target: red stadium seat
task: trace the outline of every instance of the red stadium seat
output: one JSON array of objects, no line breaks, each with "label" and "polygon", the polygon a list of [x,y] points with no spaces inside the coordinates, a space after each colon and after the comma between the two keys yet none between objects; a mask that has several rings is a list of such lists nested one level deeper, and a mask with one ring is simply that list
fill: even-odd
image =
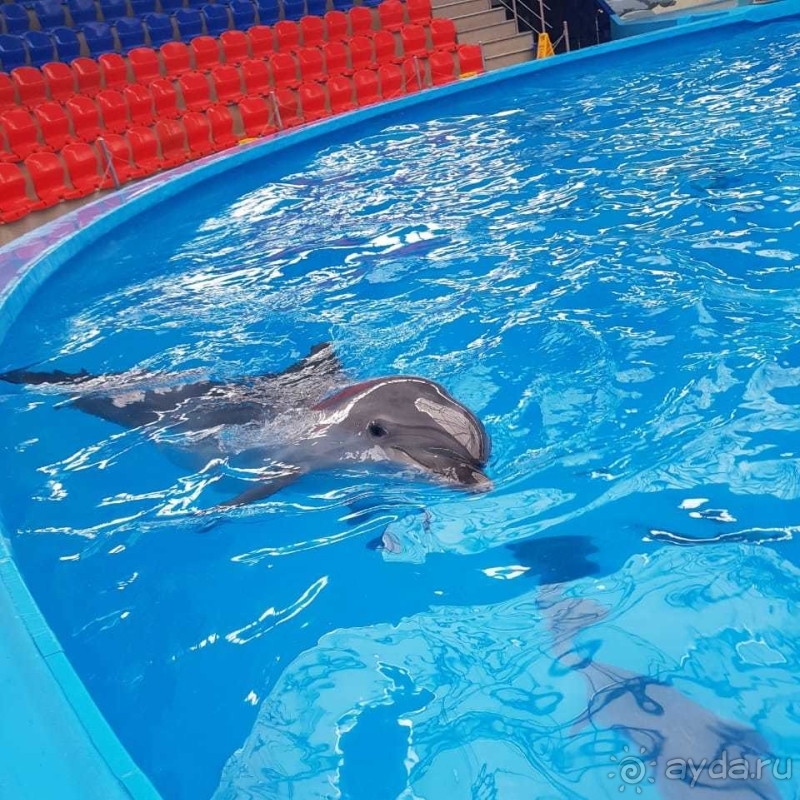
[{"label": "red stadium seat", "polygon": [[334,76],[328,81],[327,86],[331,110],[333,114],[337,114],[357,108],[356,104],[353,100],[353,86],[352,82],[349,78],[342,76]]},{"label": "red stadium seat", "polygon": [[161,65],[156,51],[152,49],[143,47],[139,47],[131,50],[128,54],[128,59],[132,69],[134,82],[144,85],[148,85],[151,81],[161,77]]},{"label": "red stadium seat", "polygon": [[104,130],[114,133],[122,133],[129,127],[129,123],[127,114],[128,110],[128,106],[122,93],[116,90],[103,90],[96,96],[96,101],[100,111]]},{"label": "red stadium seat", "polygon": [[196,70],[208,71],[215,66],[220,63],[220,53],[217,39],[209,36],[200,36],[193,39],[190,44]]},{"label": "red stadium seat", "polygon": [[190,52],[188,46],[182,42],[167,42],[161,46],[160,51],[167,77],[177,77],[191,70],[191,65]]},{"label": "red stadium seat", "polygon": [[[71,67],[67,64],[59,62],[46,63],[42,68],[42,73],[48,88],[49,95],[52,100],[59,102],[65,101],[70,97],[75,94],[76,89],[75,84],[75,75]],[[2,107],[2,97],[0,97],[0,110]]]},{"label": "red stadium seat", "polygon": [[51,150],[58,151],[72,140],[69,118],[61,105],[56,102],[46,102],[38,105],[34,110],[34,116],[42,133],[45,142]]},{"label": "red stadium seat", "polygon": [[457,34],[455,25],[452,20],[445,18],[436,18],[431,20],[430,29],[432,40],[432,45],[434,50],[456,51],[457,46]]},{"label": "red stadium seat", "polygon": [[388,31],[397,31],[405,24],[405,5],[399,0],[383,0],[378,7],[378,11],[381,29]]},{"label": "red stadium seat", "polygon": [[153,98],[155,117],[163,119],[176,119],[182,114],[178,107],[178,95],[172,81],[168,79],[162,78],[152,82],[150,86],[150,92]]},{"label": "red stadium seat", "polygon": [[50,147],[40,142],[36,122],[29,111],[20,107],[4,111],[0,117],[0,129],[4,130],[9,150],[14,155],[3,160],[23,160],[31,154],[46,150]]},{"label": "red stadium seat", "polygon": [[326,39],[330,42],[338,41],[343,42],[349,38],[349,18],[345,12],[338,10],[331,10],[326,13],[324,18],[326,29]]},{"label": "red stadium seat", "polygon": [[326,95],[324,90],[319,84],[313,83],[304,83],[299,90],[299,98],[302,109],[302,114],[305,121],[310,122],[316,121],[331,115],[326,106]]},{"label": "red stadium seat", "polygon": [[378,78],[376,72],[369,70],[357,70],[354,74],[354,83],[357,102],[359,106],[363,106],[375,103],[380,100]]},{"label": "red stadium seat", "polygon": [[302,45],[305,47],[321,47],[325,39],[325,24],[322,17],[314,16],[304,16],[300,21],[300,30]]},{"label": "red stadium seat", "polygon": [[211,74],[216,94],[217,102],[229,104],[234,103],[238,103],[242,96],[240,71],[236,67],[230,64],[216,66],[213,70]]},{"label": "red stadium seat", "polygon": [[458,80],[455,71],[455,62],[452,54],[448,52],[435,52],[430,54],[428,61],[430,68],[432,85],[436,86],[443,85]]},{"label": "red stadium seat", "polygon": [[403,27],[401,31],[401,36],[403,51],[406,57],[420,56],[421,57],[427,55],[427,45],[426,32],[424,28],[418,25],[411,24]]},{"label": "red stadium seat", "polygon": [[[105,175],[102,185],[106,189],[114,186],[113,178],[110,174],[106,174],[108,167],[106,151],[110,155],[119,183],[123,184],[135,177],[141,177],[146,174],[145,170],[132,164],[131,149],[127,137],[116,134],[104,134],[96,143],[97,153],[101,171]],[[105,143],[105,148],[100,144]]]},{"label": "red stadium seat", "polygon": [[130,145],[133,163],[141,175],[152,175],[159,171],[162,165],[158,152],[158,141],[155,135],[149,128],[141,127],[133,127],[127,133],[127,138]]},{"label": "red stadium seat", "polygon": [[404,92],[403,85],[403,72],[399,66],[392,64],[384,64],[379,68],[378,73],[381,95],[383,99],[387,100],[403,96]]},{"label": "red stadium seat", "polygon": [[241,31],[235,30],[229,30],[224,32],[219,36],[225,58],[226,64],[238,64],[244,61],[250,57],[249,50],[249,40],[247,34]]},{"label": "red stadium seat", "polygon": [[247,97],[239,105],[246,137],[253,138],[274,134],[277,129],[272,122],[273,105],[271,100],[266,100],[261,97]]},{"label": "red stadium seat", "polygon": [[128,82],[128,74],[127,63],[123,57],[116,53],[109,53],[101,55],[98,60],[103,77],[104,88],[109,88],[122,89]]},{"label": "red stadium seat", "polygon": [[212,104],[209,82],[205,74],[201,72],[194,71],[186,74],[180,77],[179,82],[180,90],[187,110],[194,111],[203,111],[209,108]]},{"label": "red stadium seat", "polygon": [[244,83],[246,96],[264,96],[269,94],[271,90],[270,76],[268,62],[256,59],[252,59],[245,62],[242,66],[242,72]]},{"label": "red stadium seat", "polygon": [[7,223],[20,219],[41,205],[27,198],[26,181],[25,176],[21,169],[15,164],[0,164],[0,222]]},{"label": "red stadium seat", "polygon": [[276,88],[295,88],[300,84],[297,75],[297,63],[294,57],[291,53],[281,52],[273,54],[270,58],[270,64],[274,82]]},{"label": "red stadium seat", "polygon": [[102,87],[102,74],[98,62],[89,58],[80,57],[75,59],[71,62],[71,66],[74,72],[77,84],[77,90],[80,94],[90,97],[94,96]]},{"label": "red stadium seat", "polygon": [[326,73],[330,76],[341,75],[351,75],[352,71],[349,66],[349,52],[347,47],[341,41],[327,42],[323,47],[323,53]]},{"label": "red stadium seat", "polygon": [[375,53],[375,60],[378,65],[383,64],[400,63],[403,59],[402,55],[398,56],[397,51],[395,35],[388,31],[377,31],[373,37],[373,42]]},{"label": "red stadium seat", "polygon": [[300,45],[300,29],[296,22],[288,20],[283,20],[276,23],[273,29],[276,37],[277,45],[276,49],[280,52],[287,52],[296,50]]},{"label": "red stadium seat", "polygon": [[28,156],[25,160],[25,165],[31,178],[34,188],[39,199],[47,206],[55,205],[60,201],[66,199],[75,199],[81,195],[80,191],[67,187],[63,163],[59,157],[52,153],[37,153]]},{"label": "red stadium seat", "polygon": [[103,184],[103,179],[98,171],[98,160],[95,151],[90,145],[83,143],[74,143],[65,146],[62,153],[72,185],[81,196],[86,196],[98,190]]},{"label": "red stadium seat", "polygon": [[131,84],[123,89],[123,96],[128,107],[129,114],[132,125],[140,126],[144,126],[152,124],[154,120],[153,98],[151,92],[147,87],[137,84]]},{"label": "red stadium seat", "polygon": [[364,35],[371,36],[374,28],[373,16],[370,8],[365,6],[355,6],[350,9],[348,13],[350,24],[350,32],[351,36]]},{"label": "red stadium seat", "polygon": [[233,119],[230,112],[226,106],[216,106],[207,111],[207,117],[211,127],[212,139],[215,146],[215,150],[222,150],[233,146],[237,144],[238,140],[233,131]]},{"label": "red stadium seat", "polygon": [[329,76],[342,75],[351,75],[352,71],[349,66],[349,52],[347,46],[338,41],[326,43],[322,49],[325,62],[325,71]]},{"label": "red stadium seat", "polygon": [[402,63],[402,68],[404,79],[405,94],[410,94],[421,90],[426,87],[424,70],[423,65],[417,58],[408,58]]},{"label": "red stadium seat", "polygon": [[157,123],[155,127],[156,136],[159,141],[163,163],[168,167],[174,167],[185,163],[189,160],[190,156],[185,144],[185,132],[183,127],[177,120],[162,120]]},{"label": "red stadium seat", "polygon": [[302,47],[298,52],[298,61],[301,79],[303,82],[314,81],[320,81],[324,80],[325,74],[323,53],[318,47]]},{"label": "red stadium seat", "polygon": [[377,66],[373,60],[372,39],[362,35],[352,37],[349,43],[351,67],[353,71],[361,69],[370,69]]},{"label": "red stadium seat", "polygon": [[210,154],[215,151],[215,147],[211,139],[211,128],[208,120],[205,114],[198,112],[189,112],[184,115],[182,121],[185,128],[188,147],[193,158],[199,158]]},{"label": "red stadium seat", "polygon": [[100,134],[100,120],[97,108],[91,99],[83,96],[74,96],[64,105],[71,119],[74,133],[82,141],[92,143]]},{"label": "red stadium seat", "polygon": [[[8,74],[0,72],[0,112],[13,107],[17,106],[16,91],[15,86]],[[64,66],[69,70],[68,65],[54,64],[58,67]],[[8,175],[13,178],[14,172],[9,170]],[[53,66],[49,64],[45,67]]]},{"label": "red stadium seat", "polygon": [[21,66],[11,70],[11,77],[16,89],[20,102],[29,108],[34,108],[38,103],[47,101],[47,88],[43,74],[38,68],[27,66]]},{"label": "red stadium seat", "polygon": [[421,25],[426,25],[430,24],[433,13],[431,0],[406,0],[406,6],[408,13],[410,23]]},{"label": "red stadium seat", "polygon": [[458,47],[459,72],[461,76],[482,73],[484,69],[481,46],[480,44],[463,44]]},{"label": "red stadium seat", "polygon": [[295,127],[303,123],[298,106],[298,99],[295,93],[289,89],[279,89],[275,91],[274,95],[278,110],[280,126],[283,129]]},{"label": "red stadium seat", "polygon": [[274,41],[272,28],[266,25],[257,25],[250,28],[248,32],[250,43],[250,47],[254,58],[267,58],[274,50]]}]

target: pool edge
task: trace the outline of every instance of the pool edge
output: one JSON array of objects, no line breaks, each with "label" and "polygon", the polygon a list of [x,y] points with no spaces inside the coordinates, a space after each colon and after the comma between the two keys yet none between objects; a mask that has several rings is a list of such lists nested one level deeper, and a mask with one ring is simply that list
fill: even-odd
[{"label": "pool edge", "polygon": [[[227,170],[358,124],[367,119],[383,116],[407,107],[435,103],[440,98],[558,68],[572,63],[604,58],[607,54],[642,47],[657,41],[730,26],[757,25],[800,14],[800,0],[776,0],[770,3],[741,7],[707,19],[685,18],[674,26],[544,60],[518,65],[332,118],[271,139],[254,142],[135,184],[80,208],[0,248],[0,342],[37,288],[72,256],[114,228],[151,207]],[[54,747],[48,758],[41,741],[10,739],[17,747],[0,757],[0,795],[7,774],[16,775],[22,765],[40,773],[47,768],[54,794],[36,794],[37,800],[93,800],[160,800],[160,794],[128,753],[73,668],[31,594],[15,562],[5,524],[0,517],[0,610],[11,609],[11,613],[0,613],[0,684],[6,692],[15,679],[20,698],[50,697],[47,721]],[[52,763],[65,759],[65,749],[55,746],[63,736],[71,743],[70,754],[81,762],[64,765],[60,773]],[[38,670],[15,675],[14,662],[30,661],[38,653]],[[80,763],[84,763],[95,784],[90,787],[81,782]],[[0,726],[25,731],[30,725],[15,726],[12,713]],[[12,785],[7,796],[23,798],[31,794]],[[33,715],[18,703],[20,714]],[[15,770],[3,768],[13,759]],[[66,781],[75,780],[73,793]]]}]

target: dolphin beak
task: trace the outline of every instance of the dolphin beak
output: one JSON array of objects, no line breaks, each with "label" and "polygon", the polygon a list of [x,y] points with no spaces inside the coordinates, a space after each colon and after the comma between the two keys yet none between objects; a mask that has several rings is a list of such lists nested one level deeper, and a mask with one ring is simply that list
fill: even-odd
[{"label": "dolphin beak", "polygon": [[442,479],[449,485],[459,487],[474,493],[484,493],[490,491],[494,488],[494,484],[482,470],[480,465],[477,461],[460,454],[444,448],[424,448],[412,453],[405,449],[393,448],[396,453],[402,453],[402,461],[413,464],[427,472]]}]

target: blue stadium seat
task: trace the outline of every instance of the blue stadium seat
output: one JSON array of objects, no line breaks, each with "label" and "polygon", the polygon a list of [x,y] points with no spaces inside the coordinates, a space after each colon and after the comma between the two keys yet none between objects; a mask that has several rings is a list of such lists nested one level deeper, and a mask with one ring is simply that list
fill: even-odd
[{"label": "blue stadium seat", "polygon": [[66,22],[64,8],[60,3],[53,0],[40,0],[34,4],[35,13],[42,29],[49,29],[58,26],[64,26]]},{"label": "blue stadium seat", "polygon": [[0,61],[3,71],[8,72],[17,67],[27,65],[26,52],[23,39],[17,35],[0,34]]},{"label": "blue stadium seat", "polygon": [[58,60],[67,63],[80,56],[80,42],[74,30],[66,27],[56,27],[51,32],[55,43]]},{"label": "blue stadium seat", "polygon": [[245,31],[255,25],[255,8],[250,0],[232,0],[230,6],[233,18],[233,27],[241,31]]},{"label": "blue stadium seat", "polygon": [[137,47],[141,47],[145,45],[145,33],[142,21],[139,17],[124,17],[116,21],[116,31],[122,53],[126,53],[131,49]]},{"label": "blue stadium seat", "polygon": [[273,25],[280,20],[280,8],[278,4],[278,0],[257,0],[259,21],[261,25]]},{"label": "blue stadium seat", "polygon": [[165,14],[155,13],[145,15],[144,20],[150,39],[150,43],[153,48],[158,48],[163,44],[174,39],[174,33],[172,25],[171,17]]},{"label": "blue stadium seat", "polygon": [[165,14],[176,10],[183,7],[183,0],[160,0],[162,10]]},{"label": "blue stadium seat", "polygon": [[69,9],[74,25],[78,26],[87,23],[92,23],[97,21],[97,11],[93,0],[69,0]]},{"label": "blue stadium seat", "polygon": [[307,11],[308,15],[319,16],[324,16],[327,10],[327,0],[307,0]]},{"label": "blue stadium seat", "polygon": [[203,6],[203,15],[205,19],[206,28],[208,36],[218,36],[224,31],[229,29],[229,23],[227,7],[220,5],[213,5],[207,4]]},{"label": "blue stadium seat", "polygon": [[30,29],[30,19],[27,11],[21,4],[13,3],[0,3],[0,13],[5,23],[5,31],[9,34],[20,34],[24,33]]},{"label": "blue stadium seat", "polygon": [[178,27],[180,37],[182,41],[188,42],[195,37],[202,35],[203,31],[202,25],[203,21],[200,11],[192,8],[186,9],[179,9],[173,14]]},{"label": "blue stadium seat", "polygon": [[126,0],[100,0],[100,6],[104,21],[110,23],[116,20],[127,16],[127,5]]},{"label": "blue stadium seat", "polygon": [[113,52],[116,50],[113,36],[111,28],[107,23],[97,22],[93,22],[85,25],[81,29],[87,44],[91,57],[95,58],[100,55]]},{"label": "blue stadium seat", "polygon": [[334,9],[337,10],[346,12],[353,7],[352,0],[333,0]]},{"label": "blue stadium seat", "polygon": [[383,0],[362,0],[362,5],[372,8],[377,7]]},{"label": "blue stadium seat", "polygon": [[284,14],[284,18],[288,20],[300,20],[305,14],[305,0],[282,0]]},{"label": "blue stadium seat", "polygon": [[146,14],[151,13],[155,13],[156,9],[156,5],[155,0],[131,0],[131,5],[134,16],[140,16],[142,17]]},{"label": "blue stadium seat", "polygon": [[33,66],[40,67],[49,62],[54,61],[54,45],[53,40],[50,34],[39,31],[29,31],[22,35],[26,42],[29,55],[30,62]]}]

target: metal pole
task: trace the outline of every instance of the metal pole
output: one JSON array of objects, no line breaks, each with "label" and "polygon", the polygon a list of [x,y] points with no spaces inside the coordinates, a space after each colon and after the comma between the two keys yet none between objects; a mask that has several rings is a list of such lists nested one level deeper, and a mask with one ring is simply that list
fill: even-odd
[{"label": "metal pole", "polygon": [[420,90],[423,88],[422,83],[418,56],[414,56],[414,63],[416,75],[418,83],[418,89]]},{"label": "metal pole", "polygon": [[516,0],[512,0],[512,14],[515,22],[518,26],[519,19],[518,18],[517,4]]},{"label": "metal pole", "polygon": [[98,141],[105,157],[107,165],[106,171],[110,172],[115,188],[120,189],[121,185],[109,150],[107,144],[103,138],[98,138]]},{"label": "metal pole", "polygon": [[484,54],[483,48],[482,43],[479,43],[481,59],[482,72],[486,73]]},{"label": "metal pole", "polygon": [[563,35],[565,39],[566,45],[566,50],[569,54],[570,48],[569,29],[567,20],[564,20],[563,29]]},{"label": "metal pole", "polygon": [[544,0],[539,0],[539,6],[541,26],[541,32],[544,33],[546,32],[546,24],[544,12]]},{"label": "metal pole", "polygon": [[279,130],[283,131],[283,125],[282,121],[279,107],[274,92],[271,92],[270,95],[272,100],[275,117],[277,121]]}]

